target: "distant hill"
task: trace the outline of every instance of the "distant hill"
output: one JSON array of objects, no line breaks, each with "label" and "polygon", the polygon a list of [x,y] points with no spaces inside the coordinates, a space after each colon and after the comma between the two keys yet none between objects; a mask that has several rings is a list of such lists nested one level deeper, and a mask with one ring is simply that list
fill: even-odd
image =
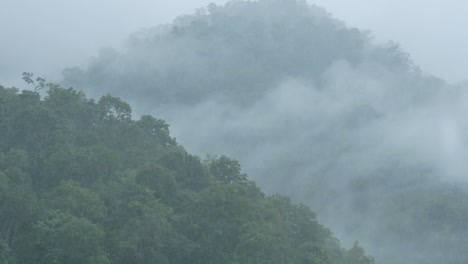
[{"label": "distant hill", "polygon": [[173,133],[186,148],[200,154],[210,153],[223,154],[239,159],[245,169],[267,194],[282,193],[310,206],[344,243],[350,245],[358,238],[379,263],[466,263],[466,232],[468,191],[464,178],[468,171],[464,158],[468,153],[466,93],[462,86],[447,85],[443,80],[425,73],[411,61],[410,55],[393,43],[375,43],[370,32],[348,27],[319,7],[295,0],[262,0],[258,1],[231,1],[221,6],[212,4],[189,15],[180,16],[172,23],[134,33],[128,39],[124,50],[103,49],[85,68],[69,68],[64,71],[64,84],[83,89],[93,95],[114,94],[132,102],[136,113],[154,113],[171,123]]},{"label": "distant hill", "polygon": [[322,8],[308,5],[305,1],[287,0],[231,1],[224,6],[210,5],[206,8],[199,9],[194,15],[184,15],[179,17],[171,24],[140,31],[130,37],[124,51],[120,52],[110,49],[103,50],[85,69],[71,68],[64,71],[65,83],[69,83],[98,92],[110,92],[135,98],[143,98],[154,103],[171,103],[194,104],[215,97],[222,97],[231,102],[242,103],[253,102],[285,77],[298,77],[310,80],[318,79],[335,61],[342,60],[353,66],[365,63],[405,72],[413,66],[407,55],[395,45],[373,45],[369,33],[346,27],[343,23],[330,17]]}]

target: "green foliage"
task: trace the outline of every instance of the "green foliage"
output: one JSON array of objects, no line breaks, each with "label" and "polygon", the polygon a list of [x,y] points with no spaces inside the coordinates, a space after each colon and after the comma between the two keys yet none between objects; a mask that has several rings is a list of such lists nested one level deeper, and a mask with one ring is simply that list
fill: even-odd
[{"label": "green foliage", "polygon": [[26,83],[31,84],[34,86],[34,91],[35,93],[42,89],[46,87],[48,85],[45,83],[45,79],[38,77],[34,80],[33,77],[33,73],[27,72],[23,72],[23,79]]},{"label": "green foliage", "polygon": [[[219,141],[206,141],[208,148],[218,144],[226,147],[224,151],[261,159],[274,157],[274,164],[257,177],[277,190],[288,192],[324,211],[324,218],[341,227],[348,237],[365,237],[366,242],[380,252],[388,263],[401,262],[434,263],[468,263],[464,245],[468,236],[468,194],[466,186],[454,188],[451,184],[418,178],[419,171],[408,173],[397,169],[380,172],[378,166],[400,167],[392,162],[419,165],[426,155],[415,155],[403,138],[415,136],[420,144],[428,133],[419,133],[419,111],[425,113],[433,104],[443,108],[447,101],[456,100],[457,89],[443,87],[442,81],[421,74],[408,55],[396,43],[376,44],[368,32],[349,27],[320,8],[301,0],[234,0],[222,5],[211,4],[192,15],[180,16],[171,24],[141,31],[132,35],[123,51],[104,50],[85,67],[64,70],[65,83],[103,94],[109,93],[137,102],[140,107],[168,113],[178,123],[175,112],[202,112],[194,124],[193,142],[205,138],[203,128],[217,128],[213,133],[224,137]],[[52,173],[56,185],[63,179],[77,179],[77,175],[99,175],[91,177],[80,176],[90,186],[103,179],[113,178],[114,174],[130,174],[140,188],[147,186],[146,192],[175,208],[187,208],[200,199],[220,210],[229,204],[209,202],[207,191],[216,199],[225,199],[232,187],[241,189],[251,183],[241,171],[239,163],[226,157],[210,157],[204,162],[176,147],[176,141],[169,136],[168,125],[163,121],[146,115],[136,122],[120,122],[130,116],[130,109],[116,98],[104,97],[95,115],[92,101],[79,111],[83,121],[73,127],[87,127],[75,139],[81,146],[98,145],[107,153],[117,150],[125,153],[125,158],[116,153],[106,156],[90,151],[84,156],[108,164],[108,173],[101,173],[97,166],[90,166],[90,173],[78,173],[67,170],[65,157],[75,157],[72,150],[53,151],[62,168]],[[286,257],[294,254],[275,248],[282,237],[264,225],[249,224],[242,239],[217,242],[223,236],[213,232],[202,244],[211,243],[215,247],[230,248],[238,241],[243,253],[218,254],[200,249],[197,254],[223,263],[276,262],[265,256],[274,256],[283,263],[296,261]],[[6,128],[4,146],[23,144],[25,149],[39,149],[44,143],[36,137],[14,140],[30,116],[31,109],[18,111],[24,102],[37,106],[39,99],[37,93],[25,92],[20,96],[13,96],[18,91],[3,88],[0,109],[0,128]],[[324,242],[313,241],[294,246],[303,262],[322,263],[337,263],[341,252],[326,253]],[[283,83],[290,79],[299,80],[311,93],[291,115],[283,115],[295,101],[287,97],[265,103],[282,83],[297,98],[302,97],[294,89],[295,84]],[[369,140],[376,130],[375,139],[387,134],[405,147],[384,143],[382,149]],[[38,110],[33,117],[52,124],[58,114]],[[359,245],[347,254],[348,262],[361,263]],[[27,81],[40,88],[44,80],[29,75]],[[230,109],[218,116],[201,110],[204,106],[208,111]],[[62,127],[50,131],[56,139],[64,134]],[[440,157],[438,152],[428,163],[439,163]],[[6,119],[11,111],[25,114]],[[218,128],[232,123],[237,124],[224,130]],[[224,219],[217,231],[230,222]],[[412,131],[409,136],[404,132],[406,125]],[[406,260],[409,255],[424,259]],[[189,231],[203,236],[195,227]],[[440,170],[436,164],[423,165]],[[287,108],[276,105],[288,101]],[[407,249],[409,254],[395,254]],[[260,125],[250,120],[261,120]],[[189,221],[182,216],[179,221]]]},{"label": "green foliage", "polygon": [[46,200],[50,205],[47,207],[67,213],[79,218],[84,218],[96,222],[103,220],[105,213],[105,207],[97,194],[90,190],[79,186],[78,184],[72,181],[64,181],[50,193],[46,195]]},{"label": "green foliage", "polygon": [[[131,107],[117,98],[105,95],[97,103],[71,88],[66,89],[39,78],[35,87],[48,88],[47,96],[41,99],[38,93],[0,87],[0,121],[3,135],[0,139],[0,263],[68,263],[72,264],[99,263],[334,263],[350,258],[329,231],[318,223],[314,214],[306,207],[292,204],[288,199],[279,196],[267,197],[242,173],[239,162],[224,156],[209,158],[203,162],[197,157],[186,153],[170,136],[168,126],[164,121],[145,115],[138,120],[131,120]],[[367,258],[361,248],[351,256],[359,261]],[[32,74],[25,74],[25,80],[33,85]]]},{"label": "green foliage", "polygon": [[157,164],[149,164],[139,169],[136,173],[136,183],[140,184],[154,191],[155,197],[162,199],[164,201],[169,201],[173,198],[174,194],[177,189],[177,185],[176,180],[174,173],[167,169]]},{"label": "green foliage", "polygon": [[205,161],[210,172],[214,177],[223,182],[228,183],[238,183],[247,181],[247,175],[241,173],[241,167],[238,161],[229,158],[225,156],[222,156],[218,158],[209,156],[207,160]]},{"label": "green foliage", "polygon": [[28,233],[23,234],[22,241],[19,242],[20,246],[19,250],[21,254],[17,257],[23,262],[28,263],[69,263],[78,264],[87,263],[92,264],[96,260],[102,261],[98,263],[110,263],[103,248],[105,233],[102,228],[84,218],[80,218],[67,214],[51,211],[49,211],[46,217],[36,222],[31,228]]},{"label": "green foliage", "polygon": [[373,258],[365,256],[364,251],[364,249],[360,246],[359,246],[358,242],[355,242],[353,246],[350,250],[346,252],[345,257],[345,262],[343,263],[365,264],[373,264],[375,263]]},{"label": "green foliage", "polygon": [[210,180],[210,176],[207,172],[200,160],[200,158],[189,154],[179,150],[166,151],[163,156],[157,161],[165,167],[175,172],[176,179],[179,184],[191,189],[201,190],[209,185]]},{"label": "green foliage", "polygon": [[9,247],[13,246],[19,234],[29,226],[35,218],[38,210],[37,206],[36,195],[31,186],[31,179],[29,173],[29,160],[25,151],[20,148],[14,148],[5,154],[0,151],[0,236],[3,242],[7,243]]},{"label": "green foliage", "polygon": [[129,120],[131,117],[131,107],[127,103],[123,102],[118,98],[108,95],[100,98],[98,102],[98,106],[101,115],[103,119],[110,120]]},{"label": "green foliage", "polygon": [[161,145],[174,145],[176,144],[175,140],[170,137],[169,130],[169,125],[164,122],[166,121],[158,119],[157,119],[149,115],[143,115],[136,123],[139,127],[143,129],[146,133],[159,139]]},{"label": "green foliage", "polygon": [[13,255],[11,250],[8,245],[4,240],[0,240],[0,263],[5,264],[15,264],[17,263],[16,260]]}]

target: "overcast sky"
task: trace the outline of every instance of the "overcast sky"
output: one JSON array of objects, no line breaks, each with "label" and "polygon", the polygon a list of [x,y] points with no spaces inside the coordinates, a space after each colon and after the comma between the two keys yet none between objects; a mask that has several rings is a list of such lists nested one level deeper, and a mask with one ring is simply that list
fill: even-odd
[{"label": "overcast sky", "polygon": [[[138,29],[169,22],[179,14],[192,13],[196,8],[204,6],[211,2],[222,4],[225,0],[56,0],[0,0],[0,83],[7,86],[21,85],[21,72],[29,71],[54,79],[59,79],[61,70],[67,66],[82,65],[102,47],[120,47],[125,37]],[[454,82],[468,78],[468,10],[468,1],[456,0],[368,0],[355,1],[334,0],[308,0],[326,8],[334,17],[344,21],[350,26],[371,30],[379,42],[390,40],[400,43],[402,47],[410,53],[413,59],[425,71]]]}]

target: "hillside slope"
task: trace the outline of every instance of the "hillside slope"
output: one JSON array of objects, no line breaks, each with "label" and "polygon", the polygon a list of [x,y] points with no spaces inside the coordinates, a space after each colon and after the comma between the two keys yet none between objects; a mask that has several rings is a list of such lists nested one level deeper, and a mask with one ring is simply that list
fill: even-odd
[{"label": "hillside slope", "polygon": [[310,206],[344,243],[351,245],[356,238],[382,263],[467,263],[466,253],[468,212],[465,205],[468,198],[465,176],[468,170],[464,157],[468,155],[468,139],[465,132],[468,125],[468,95],[463,87],[447,85],[443,80],[423,73],[395,43],[379,44],[374,42],[370,33],[347,26],[320,8],[297,0],[261,0],[257,1],[231,1],[222,6],[211,5],[191,15],[180,16],[173,23],[137,32],[129,37],[125,50],[105,49],[84,68],[69,68],[64,71],[64,83],[99,95],[111,92],[134,103],[136,113],[154,113],[171,123],[173,133],[186,148],[199,154],[211,153],[228,155],[241,161],[244,168],[267,194],[282,193]]},{"label": "hillside slope", "polygon": [[26,81],[47,89],[47,95],[41,99],[38,92],[0,87],[0,260],[1,264],[24,263],[68,263],[72,264],[99,263],[332,263],[361,264],[374,263],[356,243],[351,250],[344,250],[328,229],[319,224],[314,213],[307,206],[292,204],[288,198],[279,195],[267,196],[242,172],[238,162],[225,156],[203,159],[188,153],[170,136],[167,124],[162,120],[146,115],[137,120],[131,119],[131,106],[116,97],[104,96],[96,101],[73,89],[66,89],[38,78],[35,83],[30,74],[25,74]]}]

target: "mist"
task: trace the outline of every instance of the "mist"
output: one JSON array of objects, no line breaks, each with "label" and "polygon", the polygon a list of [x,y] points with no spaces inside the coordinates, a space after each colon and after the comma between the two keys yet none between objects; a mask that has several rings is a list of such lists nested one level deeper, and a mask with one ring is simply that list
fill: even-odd
[{"label": "mist", "polygon": [[[46,65],[31,69],[59,76],[57,69],[63,69],[63,84],[84,90],[96,98],[107,93],[119,96],[132,104],[134,117],[149,113],[169,122],[172,136],[189,151],[203,157],[208,154],[225,155],[239,160],[244,171],[268,194],[281,193],[309,206],[316,212],[321,223],[328,225],[347,248],[357,239],[379,263],[461,263],[467,232],[458,217],[463,206],[455,201],[468,198],[465,186],[468,167],[464,159],[468,153],[468,136],[464,132],[468,127],[468,86],[460,81],[466,78],[467,39],[463,33],[463,19],[457,17],[463,9],[454,1],[437,5],[431,2],[426,5],[416,2],[410,4],[384,1],[361,3],[368,11],[340,1],[317,1],[321,6],[305,7],[302,1],[264,1],[255,2],[229,2],[225,7],[221,2],[189,15],[179,16],[171,23],[172,18],[209,3],[176,3],[155,18],[151,6],[160,7],[161,3],[147,4],[147,8],[133,10],[142,20],[109,21],[106,27],[76,35],[87,41],[77,44],[67,44],[78,32],[71,30],[58,42],[65,50],[51,48],[42,54],[70,54],[66,57],[25,54],[37,61],[49,61]],[[16,61],[11,68],[1,65],[7,82],[24,63],[7,56],[7,61]],[[125,17],[125,3],[120,3],[120,12],[108,16]],[[85,62],[86,55],[94,53],[94,57]],[[430,20],[436,12],[438,20]],[[96,19],[103,14],[96,11]],[[93,28],[91,19],[87,28]],[[86,7],[101,9],[90,4]]]},{"label": "mist", "polygon": [[[435,209],[426,195],[437,193],[450,200],[451,188],[463,182],[468,169],[463,160],[466,153],[467,137],[462,133],[467,125],[465,111],[467,96],[464,86],[450,84],[424,71],[411,60],[411,56],[394,43],[379,44],[370,33],[347,27],[341,20],[332,19],[325,9],[293,1],[264,1],[257,3],[230,2],[225,7],[213,5],[192,15],[179,17],[173,24],[139,31],[129,38],[123,51],[105,49],[85,68],[69,68],[64,73],[66,84],[73,84],[97,95],[112,93],[131,101],[136,114],[151,113],[168,121],[173,135],[190,151],[203,156],[207,154],[227,155],[240,160],[244,170],[269,194],[280,193],[306,204],[318,213],[320,220],[332,229],[348,247],[356,238],[382,263],[405,261],[420,263],[438,263],[448,259],[447,250],[457,251],[465,233],[458,227],[451,231],[436,228],[416,236],[408,236],[418,229],[420,214],[404,209],[410,202],[412,208],[422,208],[422,214],[432,214]],[[400,214],[405,215],[395,224],[389,219]]]},{"label": "mist", "polygon": [[205,6],[211,2],[220,3],[224,1],[197,0],[193,1],[175,0],[171,1],[157,0],[146,0],[128,1],[124,0],[112,1],[68,1],[46,0],[42,1],[20,0],[3,0],[0,12],[0,30],[2,42],[0,52],[0,76],[3,85],[23,87],[24,85],[21,79],[21,73],[26,71],[35,73],[53,80],[60,80],[62,70],[71,65],[85,66],[91,57],[104,47],[122,48],[124,40],[131,33],[140,29],[171,22],[175,17],[183,13],[191,13],[197,8]]},{"label": "mist", "polygon": [[[168,1],[162,0],[152,1],[148,0],[128,1],[65,1],[45,0],[40,2],[27,0],[4,0],[0,12],[0,30],[2,37],[0,56],[0,75],[3,85],[22,87],[21,72],[30,71],[55,80],[59,80],[62,69],[71,65],[85,66],[90,57],[95,56],[100,48],[105,47],[122,48],[124,41],[129,34],[140,29],[171,22],[178,15],[191,13],[196,9],[207,5],[212,2],[223,5],[226,1],[212,1],[204,0],[190,1],[178,0]],[[466,72],[468,53],[465,47],[468,46],[468,39],[465,35],[466,27],[465,12],[468,8],[465,3],[455,0],[441,2],[437,1],[390,1],[386,0],[374,1],[366,0],[356,3],[337,0],[315,0],[308,3],[325,7],[334,17],[344,21],[350,26],[372,31],[379,42],[393,41],[397,42],[410,53],[413,59],[423,70],[452,82],[457,82],[468,79]]]}]

